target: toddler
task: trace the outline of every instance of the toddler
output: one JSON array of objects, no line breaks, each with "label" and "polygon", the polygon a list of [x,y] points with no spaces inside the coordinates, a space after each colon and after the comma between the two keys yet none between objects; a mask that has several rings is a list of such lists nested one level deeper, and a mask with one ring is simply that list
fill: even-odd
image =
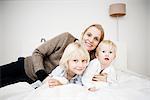
[{"label": "toddler", "polygon": [[82,80],[84,86],[89,87],[87,88],[91,91],[95,91],[99,89],[100,88],[105,87],[115,82],[116,80],[116,73],[112,65],[111,64],[114,59],[115,59],[116,55],[116,51],[117,47],[116,46],[112,41],[108,40],[103,40],[98,46],[96,50],[96,57],[98,58],[96,58],[90,62],[86,70],[83,75]]}]

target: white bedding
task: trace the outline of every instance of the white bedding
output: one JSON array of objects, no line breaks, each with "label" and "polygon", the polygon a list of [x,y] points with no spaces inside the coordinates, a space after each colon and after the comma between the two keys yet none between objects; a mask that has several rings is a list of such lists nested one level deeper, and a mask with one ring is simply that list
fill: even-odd
[{"label": "white bedding", "polygon": [[35,89],[31,87],[31,85],[25,82],[21,82],[3,87],[4,88],[0,88],[0,100],[150,100],[150,79],[147,78],[135,73],[128,71],[127,70],[127,62],[126,45],[116,42],[118,50],[117,51],[117,58],[113,64],[114,64],[115,68],[117,71],[117,83],[107,88],[103,88],[96,92],[89,92],[85,87],[73,84],[64,85],[62,86],[58,86],[54,88],[50,88],[45,85],[44,85],[39,88]]},{"label": "white bedding", "polygon": [[137,74],[131,73],[132,72],[117,71],[118,77],[118,83],[107,88],[103,88],[96,92],[92,92],[88,91],[85,87],[73,84],[63,85],[64,86],[59,86],[52,88],[50,88],[45,85],[42,86],[42,87],[35,89],[34,89],[28,84],[24,82],[14,84],[6,86],[7,87],[0,88],[0,100],[94,100],[92,99],[97,100],[150,100],[150,80],[144,77]]}]

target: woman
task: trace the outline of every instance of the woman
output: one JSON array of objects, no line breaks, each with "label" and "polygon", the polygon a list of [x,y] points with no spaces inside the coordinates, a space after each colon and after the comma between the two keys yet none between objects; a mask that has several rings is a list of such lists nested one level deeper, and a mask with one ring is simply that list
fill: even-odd
[{"label": "woman", "polygon": [[[69,33],[67,32],[65,33],[63,33],[51,39],[52,40],[47,41],[37,48],[36,48],[31,56],[24,58],[18,59],[18,61],[8,64],[1,66],[0,65],[1,74],[1,78],[0,83],[1,83],[0,87],[10,84],[15,83],[21,81],[25,81],[29,83],[33,83],[36,79],[37,80],[43,81],[48,75],[59,63],[59,61],[64,51],[64,50],[68,44],[76,41],[77,39]],[[85,30],[81,35],[81,41],[82,41],[84,46],[88,51],[90,54],[90,58],[91,60],[95,58],[95,50],[99,43],[103,40],[104,36],[104,31],[101,25],[97,24],[93,24],[86,28]]]}]

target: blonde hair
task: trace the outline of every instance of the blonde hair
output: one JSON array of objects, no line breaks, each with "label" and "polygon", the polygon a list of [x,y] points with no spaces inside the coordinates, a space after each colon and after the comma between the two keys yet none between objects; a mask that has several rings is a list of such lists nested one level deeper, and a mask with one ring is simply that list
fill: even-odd
[{"label": "blonde hair", "polygon": [[88,52],[83,46],[81,43],[82,42],[77,41],[72,43],[71,43],[66,47],[64,52],[60,60],[59,65],[60,66],[64,67],[64,69],[67,69],[68,67],[68,63],[67,62],[73,57],[78,54],[82,57],[84,57],[87,61],[88,64],[90,60],[90,57]]},{"label": "blonde hair", "polygon": [[100,49],[101,45],[105,45],[103,44],[111,46],[115,49],[115,54],[116,56],[117,48],[117,47],[115,43],[110,40],[105,40],[101,41],[101,42],[96,49],[96,55],[98,56]]}]

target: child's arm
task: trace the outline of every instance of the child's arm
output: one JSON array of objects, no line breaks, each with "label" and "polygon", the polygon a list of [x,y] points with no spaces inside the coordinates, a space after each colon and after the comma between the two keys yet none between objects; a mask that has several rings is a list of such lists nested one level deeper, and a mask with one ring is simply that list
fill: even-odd
[{"label": "child's arm", "polygon": [[107,78],[108,74],[106,73],[100,73],[102,74],[94,75],[95,76],[91,79],[94,81],[100,81],[107,82]]},{"label": "child's arm", "polygon": [[63,85],[59,80],[51,78],[48,82],[49,87],[53,87],[61,85]]},{"label": "child's arm", "polygon": [[69,83],[68,82],[68,81],[65,77],[59,76],[52,76],[51,79],[51,81],[54,80],[52,81],[56,80],[58,85],[61,85]]},{"label": "child's arm", "polygon": [[92,81],[92,78],[96,72],[97,68],[97,62],[96,64],[95,60],[92,60],[89,64],[84,73],[83,72],[82,81],[83,85],[87,87],[87,88],[94,87],[94,85]]},{"label": "child's arm", "polygon": [[62,68],[61,70],[60,66],[58,66],[49,74],[50,75],[46,77],[42,82],[43,84],[47,84],[48,82],[52,77],[53,76],[57,76],[61,74],[62,72]]},{"label": "child's arm", "polygon": [[113,67],[112,66],[107,68],[101,73],[102,74],[96,75],[91,79],[94,81],[101,81],[106,82],[111,84],[115,82],[116,80],[116,73]]},{"label": "child's arm", "polygon": [[60,85],[67,84],[68,82],[68,80],[64,77],[63,77],[62,73],[63,75],[64,71],[62,67],[58,66],[50,73],[52,74],[48,74],[50,75],[44,80],[45,82],[43,83],[47,83],[50,87],[52,87]]},{"label": "child's arm", "polygon": [[117,77],[115,69],[112,67],[111,67],[108,74],[107,81],[107,82],[111,84],[117,82]]},{"label": "child's arm", "polygon": [[89,91],[94,92],[98,90],[96,87],[92,87],[88,88]]}]

